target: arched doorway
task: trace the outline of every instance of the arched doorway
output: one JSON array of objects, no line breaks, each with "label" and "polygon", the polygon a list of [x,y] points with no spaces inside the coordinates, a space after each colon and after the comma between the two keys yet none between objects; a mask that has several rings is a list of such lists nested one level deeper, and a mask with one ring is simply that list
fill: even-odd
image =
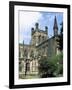
[{"label": "arched doorway", "polygon": [[27,75],[30,70],[30,64],[29,59],[26,59],[25,66],[25,75]]}]

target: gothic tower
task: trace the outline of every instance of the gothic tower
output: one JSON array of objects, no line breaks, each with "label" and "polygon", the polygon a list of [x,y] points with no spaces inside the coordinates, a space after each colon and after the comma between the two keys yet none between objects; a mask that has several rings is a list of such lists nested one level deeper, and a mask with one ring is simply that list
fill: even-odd
[{"label": "gothic tower", "polygon": [[57,36],[58,34],[58,28],[56,16],[55,15],[54,23],[54,27],[53,28],[54,32],[54,36]]},{"label": "gothic tower", "polygon": [[35,26],[35,28],[32,28],[32,37],[31,44],[35,46],[36,46],[48,39],[48,28],[49,27],[45,26],[45,30],[40,29],[39,27],[39,23],[36,23]]}]

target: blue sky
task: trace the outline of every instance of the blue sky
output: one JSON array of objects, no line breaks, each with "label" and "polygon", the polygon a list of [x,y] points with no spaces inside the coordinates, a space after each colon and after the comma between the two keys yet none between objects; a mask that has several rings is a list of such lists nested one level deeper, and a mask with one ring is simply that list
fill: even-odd
[{"label": "blue sky", "polygon": [[63,13],[58,13],[60,12],[56,13],[58,12],[54,13],[56,12],[38,12],[24,11],[19,11],[19,43],[23,43],[23,39],[25,44],[29,44],[31,39],[31,28],[34,27],[35,29],[35,23],[38,22],[39,23],[39,27],[41,30],[45,30],[45,26],[49,27],[48,28],[48,37],[54,36],[53,35],[53,31],[54,19],[56,15],[59,30],[58,30],[59,32],[61,27],[60,24],[63,20]]}]

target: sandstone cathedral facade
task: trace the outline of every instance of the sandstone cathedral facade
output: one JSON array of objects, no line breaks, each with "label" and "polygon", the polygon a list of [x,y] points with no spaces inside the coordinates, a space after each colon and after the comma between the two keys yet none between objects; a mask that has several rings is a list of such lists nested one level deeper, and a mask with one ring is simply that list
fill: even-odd
[{"label": "sandstone cathedral facade", "polygon": [[38,75],[38,60],[42,57],[40,56],[45,56],[49,58],[50,58],[54,55],[58,54],[60,52],[58,48],[56,38],[57,40],[58,32],[58,26],[56,17],[55,15],[54,22],[54,26],[52,26],[53,28],[53,33],[54,35],[49,38],[48,35],[48,28],[49,27],[45,26],[45,30],[41,30],[39,27],[39,24],[37,23],[35,24],[35,28],[32,28],[31,31],[31,41],[29,45],[24,44],[24,40],[22,44],[19,44],[19,76],[22,75],[30,75],[31,74]]}]

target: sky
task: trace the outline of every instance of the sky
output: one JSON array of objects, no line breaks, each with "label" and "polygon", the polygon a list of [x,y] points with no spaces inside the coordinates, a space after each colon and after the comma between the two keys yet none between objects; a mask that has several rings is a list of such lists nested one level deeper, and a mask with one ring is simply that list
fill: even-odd
[{"label": "sky", "polygon": [[58,32],[60,32],[61,25],[60,25],[63,20],[63,13],[59,12],[61,13],[57,12],[59,13],[55,12],[36,12],[32,11],[34,12],[30,11],[19,11],[19,19],[18,17],[19,23],[19,43],[23,43],[23,39],[25,44],[30,44],[31,36],[31,28],[34,27],[35,29],[35,23],[39,22],[37,23],[39,23],[39,27],[41,30],[45,30],[45,26],[49,27],[48,28],[48,37],[51,38],[49,37],[53,36],[53,31],[54,19],[56,15],[58,26]]}]

